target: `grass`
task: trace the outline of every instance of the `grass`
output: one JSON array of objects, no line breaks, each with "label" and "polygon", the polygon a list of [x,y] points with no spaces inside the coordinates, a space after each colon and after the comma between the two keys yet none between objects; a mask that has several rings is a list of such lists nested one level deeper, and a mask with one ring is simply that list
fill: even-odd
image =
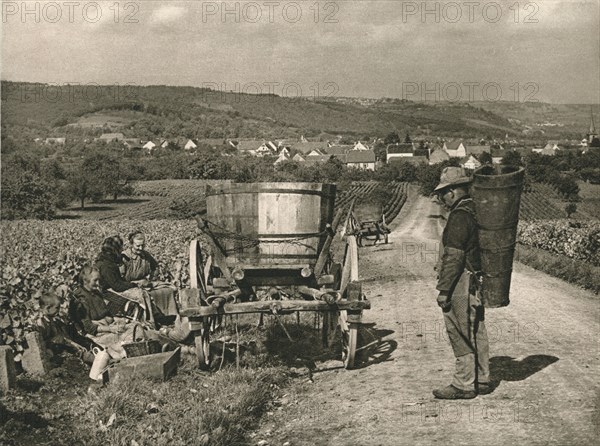
[{"label": "grass", "polygon": [[[202,445],[228,445],[246,444],[247,432],[256,427],[260,418],[273,401],[274,393],[287,381],[287,375],[281,367],[237,370],[232,366],[213,374],[202,373],[192,368],[192,361],[188,361],[178,375],[167,383],[156,383],[140,378],[119,381],[96,394],[87,394],[81,402],[88,407],[85,417],[78,420],[75,429],[76,437],[87,445]],[[106,427],[114,413],[114,423]]]},{"label": "grass", "polygon": [[600,293],[600,268],[583,261],[572,259],[537,248],[519,244],[517,248],[517,255],[516,260],[524,264],[546,273],[550,275],[592,291],[596,294]]},{"label": "grass", "polygon": [[[46,376],[34,378],[24,375],[19,376],[17,389],[0,398],[0,445],[27,445],[31,444],[103,446],[168,445],[230,446],[252,444],[251,435],[258,427],[263,415],[277,407],[284,393],[294,394],[297,390],[291,378],[309,376],[316,360],[340,359],[340,340],[329,350],[321,346],[319,331],[315,329],[315,313],[302,313],[298,324],[295,314],[279,317],[285,325],[285,331],[275,316],[265,316],[263,327],[257,329],[258,314],[227,318],[225,326],[212,336],[211,348],[215,355],[212,362],[213,372],[203,372],[196,368],[194,355],[182,355],[183,361],[176,375],[166,382],[157,382],[139,377],[117,380],[104,387],[87,388],[91,382],[87,376],[89,368],[80,363],[78,359],[65,353],[64,361]],[[240,338],[240,368],[236,367],[235,342],[236,337],[234,324],[237,319]],[[224,361],[219,357],[224,352]]]},{"label": "grass", "polygon": [[580,193],[581,201],[577,203],[578,210],[575,216],[579,214],[595,219],[600,219],[600,184],[592,184],[580,181],[578,184],[580,188]]}]

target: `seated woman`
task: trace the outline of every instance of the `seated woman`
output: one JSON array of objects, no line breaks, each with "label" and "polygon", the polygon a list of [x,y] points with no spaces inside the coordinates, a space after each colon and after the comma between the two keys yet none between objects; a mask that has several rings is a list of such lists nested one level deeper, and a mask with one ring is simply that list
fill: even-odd
[{"label": "seated woman", "polygon": [[97,258],[94,266],[100,271],[100,285],[102,290],[111,289],[117,292],[123,292],[138,287],[138,284],[125,280],[122,276],[119,267],[122,261],[122,256],[121,252],[123,247],[123,240],[118,236],[113,236],[105,239],[102,244],[101,251]]},{"label": "seated woman", "polygon": [[79,286],[74,292],[79,304],[76,312],[77,320],[86,336],[90,338],[96,343],[106,349],[113,359],[120,359],[125,357],[125,350],[121,347],[122,342],[132,342],[132,336],[133,324],[126,319],[117,317],[105,301],[101,292],[100,280],[101,276],[100,272],[96,267],[85,266],[79,276]]},{"label": "seated woman", "polygon": [[177,316],[178,314],[175,298],[176,287],[166,282],[152,281],[155,277],[158,266],[158,262],[145,249],[145,237],[142,232],[137,231],[130,234],[128,238],[130,245],[122,254],[123,262],[123,275],[125,280],[139,285],[148,289],[154,303],[164,316]]},{"label": "seated woman", "polygon": [[120,267],[122,258],[123,240],[118,236],[107,237],[103,242],[103,245],[94,265],[100,273],[100,288],[106,300],[110,300],[113,295],[110,291],[118,293],[130,300],[137,302],[144,310],[146,319],[153,322],[153,311],[148,310],[152,307],[150,295],[141,291],[142,284],[133,283],[124,279],[121,274]]}]

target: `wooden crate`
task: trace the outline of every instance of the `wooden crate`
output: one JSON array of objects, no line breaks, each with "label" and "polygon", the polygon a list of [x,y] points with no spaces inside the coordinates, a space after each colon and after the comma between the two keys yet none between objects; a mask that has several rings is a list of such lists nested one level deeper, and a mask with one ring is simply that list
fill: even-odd
[{"label": "wooden crate", "polygon": [[167,380],[176,373],[180,360],[180,353],[181,349],[179,347],[173,351],[149,355],[123,359],[105,372],[104,381],[113,382],[118,379],[135,375],[158,380],[163,381]]}]

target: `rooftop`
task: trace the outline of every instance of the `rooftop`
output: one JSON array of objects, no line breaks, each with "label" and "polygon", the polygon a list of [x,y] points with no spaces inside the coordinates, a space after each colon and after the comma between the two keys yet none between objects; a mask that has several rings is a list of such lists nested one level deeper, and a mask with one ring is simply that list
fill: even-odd
[{"label": "rooftop", "polygon": [[374,163],[376,160],[375,154],[373,150],[353,150],[346,154],[346,164],[353,163]]}]

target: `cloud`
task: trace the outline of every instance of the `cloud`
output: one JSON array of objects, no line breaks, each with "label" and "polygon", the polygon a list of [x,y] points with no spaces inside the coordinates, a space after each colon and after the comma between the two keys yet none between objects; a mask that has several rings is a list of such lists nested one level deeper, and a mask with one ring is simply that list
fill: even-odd
[{"label": "cloud", "polygon": [[155,10],[152,14],[150,18],[150,23],[155,24],[170,24],[175,22],[181,18],[186,14],[187,10],[182,7],[169,5],[167,6],[162,6]]}]

